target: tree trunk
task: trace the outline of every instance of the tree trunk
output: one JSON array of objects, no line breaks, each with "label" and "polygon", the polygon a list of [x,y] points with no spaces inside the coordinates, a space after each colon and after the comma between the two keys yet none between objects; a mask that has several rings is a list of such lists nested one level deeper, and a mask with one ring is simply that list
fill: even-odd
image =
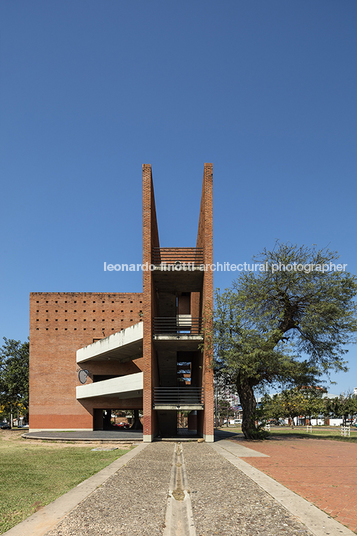
[{"label": "tree trunk", "polygon": [[256,401],[253,389],[248,380],[242,379],[241,381],[237,380],[237,389],[241,404],[243,412],[242,427],[242,431],[246,439],[253,439],[257,438],[258,431],[255,425],[255,417]]},{"label": "tree trunk", "polygon": [[134,417],[132,426],[131,427],[132,430],[142,430],[143,428],[142,424],[139,417],[139,410],[135,409],[136,410],[133,410]]}]

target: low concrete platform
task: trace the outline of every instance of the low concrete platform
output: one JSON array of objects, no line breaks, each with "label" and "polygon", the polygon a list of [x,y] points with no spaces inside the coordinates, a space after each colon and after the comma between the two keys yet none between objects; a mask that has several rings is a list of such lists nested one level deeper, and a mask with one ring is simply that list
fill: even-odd
[{"label": "low concrete platform", "polygon": [[116,442],[139,441],[143,441],[143,434],[142,430],[119,429],[121,430],[113,430],[103,431],[101,430],[95,431],[40,431],[24,433],[22,437],[26,439],[64,441],[104,442]]},{"label": "low concrete platform", "polygon": [[[22,437],[26,439],[51,440],[58,441],[110,442],[143,441],[143,434],[142,430],[120,429],[104,431],[100,430],[96,431],[67,431],[63,430],[53,431],[40,431],[24,433]],[[169,438],[161,437],[155,437],[153,441],[197,441],[199,438],[195,432],[183,429],[178,431],[177,436]]]}]

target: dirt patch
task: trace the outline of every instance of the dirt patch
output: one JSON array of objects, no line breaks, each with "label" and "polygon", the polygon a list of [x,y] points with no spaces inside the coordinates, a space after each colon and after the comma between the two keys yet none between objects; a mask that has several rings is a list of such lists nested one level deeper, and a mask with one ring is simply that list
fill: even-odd
[{"label": "dirt patch", "polygon": [[21,439],[21,435],[24,433],[23,430],[11,429],[13,430],[1,429],[0,432],[0,440],[6,440],[4,441],[11,440],[17,440]]}]

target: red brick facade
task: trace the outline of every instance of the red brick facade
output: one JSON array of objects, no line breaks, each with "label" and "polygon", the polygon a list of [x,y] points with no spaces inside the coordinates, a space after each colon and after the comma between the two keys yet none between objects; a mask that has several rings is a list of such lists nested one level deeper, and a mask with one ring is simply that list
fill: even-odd
[{"label": "red brick facade", "polygon": [[[153,270],[143,271],[143,293],[30,293],[30,429],[92,429],[94,425],[94,410],[103,408],[122,409],[143,409],[144,439],[151,440],[159,431],[158,413],[153,407],[153,388],[164,383],[159,369],[160,347],[153,340],[153,321],[159,314],[160,304],[157,277],[155,283]],[[142,357],[138,356],[127,362],[99,361],[87,362],[83,367],[76,363],[76,351],[143,321]],[[78,373],[83,368],[89,371],[88,383],[92,383],[93,377],[122,376],[143,372],[143,396],[135,398],[98,397],[85,400],[76,400],[76,387],[80,385]],[[204,389],[204,409],[191,416],[191,422],[197,422],[198,433],[210,440],[213,436],[213,375],[211,366],[212,348],[208,342],[202,355],[196,347],[194,360],[200,360],[201,366],[196,365],[191,378]],[[143,165],[143,263],[150,265],[153,261],[154,247],[160,252],[151,166]],[[196,248],[201,248],[204,264],[213,264],[212,235],[212,164],[205,164],[204,171],[200,214]],[[181,294],[190,295],[190,315],[195,318],[202,318],[205,333],[209,333],[212,323],[213,283],[213,273],[209,270],[204,272],[200,286],[191,289],[190,293],[180,291],[172,294],[171,300],[180,299]],[[191,328],[191,335],[198,333],[198,328]],[[177,358],[179,362],[180,348],[176,345]],[[177,255],[177,248],[171,248],[172,255]],[[180,259],[185,261],[184,251]]]},{"label": "red brick facade", "polygon": [[[152,437],[155,433],[157,429],[156,414],[152,407],[152,392],[154,385],[158,384],[157,373],[157,362],[156,353],[152,338],[152,320],[156,315],[156,302],[154,298],[155,291],[153,283],[152,273],[149,269],[148,271],[143,272],[143,296],[144,326],[143,346],[144,368],[143,403],[143,415],[144,413],[143,431],[145,436]],[[147,164],[143,166],[143,264],[151,264],[152,247],[159,247],[159,241],[155,202],[151,168],[151,166]]]},{"label": "red brick facade", "polygon": [[[206,270],[204,274],[203,290],[202,295],[202,313],[205,326],[206,341],[203,359],[203,385],[205,393],[205,408],[203,426],[203,436],[213,436],[214,432],[214,401],[213,378],[213,369],[211,365],[213,358],[213,349],[210,338],[213,326],[213,319],[212,315],[213,307],[213,270]],[[202,192],[200,214],[197,241],[197,247],[203,247],[204,262],[205,266],[213,264],[213,164],[205,164],[204,169]]]},{"label": "red brick facade", "polygon": [[[30,429],[93,429],[93,406],[85,407],[76,398],[75,387],[79,385],[78,374],[80,368],[76,363],[76,351],[83,347],[142,320],[143,295],[139,293],[89,293],[30,293]],[[94,363],[86,367],[93,374],[127,374],[129,366],[134,373],[142,369],[142,363],[138,360],[138,364],[134,362],[114,366],[104,363]],[[124,408],[133,407],[123,404],[120,400],[120,405]],[[119,409],[117,400],[115,406]],[[139,408],[143,407],[140,401]]]}]

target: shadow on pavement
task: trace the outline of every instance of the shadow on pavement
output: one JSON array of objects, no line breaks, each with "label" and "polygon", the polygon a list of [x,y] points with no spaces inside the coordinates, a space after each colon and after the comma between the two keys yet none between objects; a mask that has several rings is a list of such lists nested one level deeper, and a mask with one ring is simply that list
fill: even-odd
[{"label": "shadow on pavement", "polygon": [[217,441],[228,439],[244,439],[244,436],[242,432],[235,432],[227,430],[223,430],[215,429],[214,434],[214,440]]}]

